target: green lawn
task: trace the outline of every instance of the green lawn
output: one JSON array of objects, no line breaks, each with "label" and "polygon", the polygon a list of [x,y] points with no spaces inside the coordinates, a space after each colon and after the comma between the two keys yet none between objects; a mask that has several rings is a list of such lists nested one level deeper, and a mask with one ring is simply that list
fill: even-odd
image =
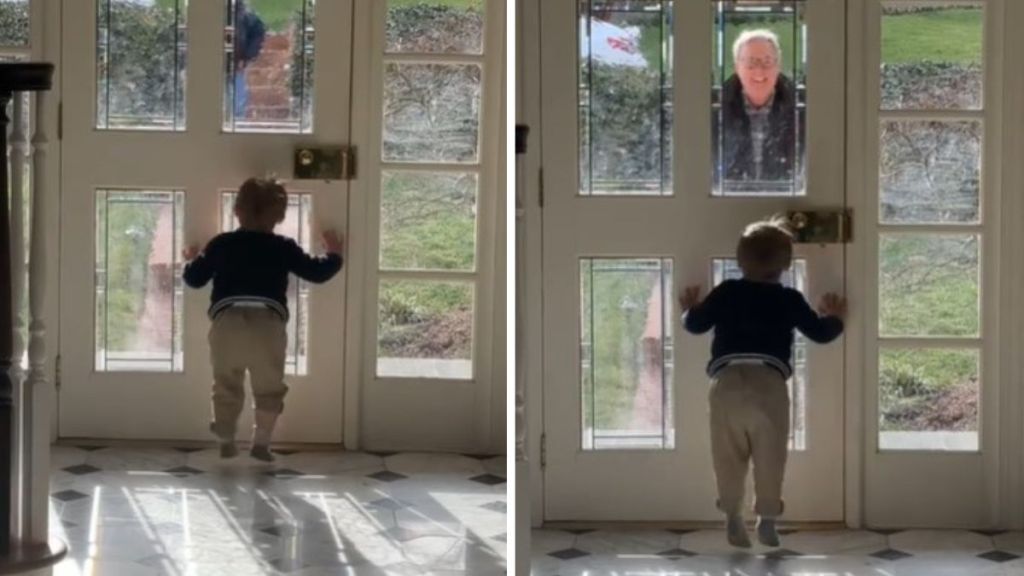
[{"label": "green lawn", "polygon": [[966,63],[980,63],[982,55],[982,35],[983,9],[956,8],[909,14],[884,16],[882,23],[882,61],[888,64],[927,61]]}]

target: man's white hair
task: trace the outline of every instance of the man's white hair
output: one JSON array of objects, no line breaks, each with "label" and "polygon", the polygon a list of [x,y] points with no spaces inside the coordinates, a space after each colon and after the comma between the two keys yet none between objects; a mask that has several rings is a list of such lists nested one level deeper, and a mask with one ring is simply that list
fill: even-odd
[{"label": "man's white hair", "polygon": [[777,35],[769,29],[756,29],[754,30],[747,30],[743,31],[733,44],[733,53],[734,61],[738,61],[741,50],[746,44],[752,41],[766,41],[772,44],[776,55],[776,59],[781,61],[782,56],[781,51],[781,46]]}]

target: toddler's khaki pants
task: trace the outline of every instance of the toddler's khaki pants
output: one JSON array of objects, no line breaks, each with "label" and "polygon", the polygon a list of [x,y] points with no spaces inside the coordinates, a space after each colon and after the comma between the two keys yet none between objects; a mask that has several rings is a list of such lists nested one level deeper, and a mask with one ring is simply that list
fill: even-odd
[{"label": "toddler's khaki pants", "polygon": [[742,506],[748,462],[753,459],[755,492],[755,513],[765,517],[777,517],[783,513],[782,489],[789,431],[789,399],[786,383],[781,373],[771,367],[753,363],[728,365],[716,374],[709,394],[710,412],[711,445],[719,498],[717,507],[727,514],[739,514]]},{"label": "toddler's khaki pants", "polygon": [[245,372],[249,372],[254,399],[257,426],[265,421],[272,430],[273,422],[283,409],[283,399],[288,389],[284,381],[287,338],[285,321],[275,311],[262,307],[233,306],[220,313],[213,322],[209,335],[214,380],[212,397],[213,413],[212,431],[223,440],[234,439],[238,419],[244,405],[245,395],[244,384]]}]

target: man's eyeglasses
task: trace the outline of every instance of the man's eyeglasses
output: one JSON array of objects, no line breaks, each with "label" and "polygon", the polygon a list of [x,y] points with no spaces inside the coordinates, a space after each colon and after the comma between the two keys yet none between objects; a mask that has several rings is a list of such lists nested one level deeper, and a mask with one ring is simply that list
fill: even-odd
[{"label": "man's eyeglasses", "polygon": [[759,69],[766,70],[770,70],[776,68],[778,65],[778,60],[775,58],[742,58],[739,63],[746,69],[751,70]]}]

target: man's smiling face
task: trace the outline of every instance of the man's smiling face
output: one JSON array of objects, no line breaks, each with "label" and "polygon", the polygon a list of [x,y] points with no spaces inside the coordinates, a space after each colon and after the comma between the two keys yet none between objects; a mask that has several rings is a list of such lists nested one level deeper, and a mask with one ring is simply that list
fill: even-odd
[{"label": "man's smiling face", "polygon": [[744,44],[740,49],[735,65],[735,69],[742,85],[743,91],[749,101],[756,107],[763,106],[770,98],[774,90],[779,74],[779,60],[774,45],[768,40],[754,39]]}]

